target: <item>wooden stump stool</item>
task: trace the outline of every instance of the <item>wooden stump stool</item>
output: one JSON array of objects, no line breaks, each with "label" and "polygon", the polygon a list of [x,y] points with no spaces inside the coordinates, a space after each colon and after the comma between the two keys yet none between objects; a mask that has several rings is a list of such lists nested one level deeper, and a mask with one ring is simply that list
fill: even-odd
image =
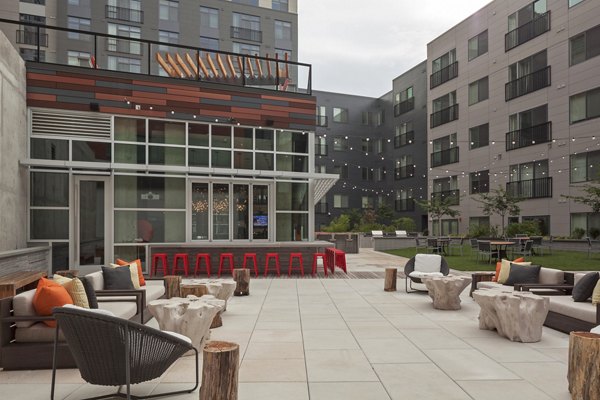
[{"label": "wooden stump stool", "polygon": [[233,279],[236,283],[236,287],[234,292],[234,296],[245,296],[249,295],[250,273],[250,269],[233,269]]},{"label": "wooden stump stool", "polygon": [[185,296],[181,296],[180,289],[182,277],[173,275],[164,276],[165,290],[165,297],[169,299],[173,297],[187,297]]},{"label": "wooden stump stool", "polygon": [[205,400],[237,400],[238,388],[239,352],[239,345],[235,343],[218,341],[209,341],[203,350],[202,384],[200,390],[200,399]]},{"label": "wooden stump stool", "polygon": [[391,292],[396,291],[397,275],[397,268],[386,268],[385,270],[384,291]]},{"label": "wooden stump stool", "polygon": [[569,339],[569,351],[568,376],[569,391],[573,399],[582,400],[600,400],[600,334],[585,332],[571,332]]}]

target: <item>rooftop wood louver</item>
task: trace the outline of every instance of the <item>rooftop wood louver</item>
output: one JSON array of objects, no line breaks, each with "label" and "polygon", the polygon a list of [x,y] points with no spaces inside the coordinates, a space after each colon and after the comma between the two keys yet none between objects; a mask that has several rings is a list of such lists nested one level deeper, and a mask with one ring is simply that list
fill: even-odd
[{"label": "rooftop wood louver", "polygon": [[[289,83],[289,63],[281,63],[279,70],[279,82],[277,82],[277,69],[276,62],[252,56],[245,56],[204,52],[198,54],[197,59],[186,52],[183,56],[178,53],[165,52],[163,57],[160,52],[155,52],[156,60],[162,69],[171,77],[177,78],[219,81],[242,81],[242,71],[245,71],[245,81],[251,85],[274,85],[280,83],[282,90],[286,90]],[[288,56],[286,52],[284,61],[288,61]],[[247,62],[244,63],[244,56]]]}]

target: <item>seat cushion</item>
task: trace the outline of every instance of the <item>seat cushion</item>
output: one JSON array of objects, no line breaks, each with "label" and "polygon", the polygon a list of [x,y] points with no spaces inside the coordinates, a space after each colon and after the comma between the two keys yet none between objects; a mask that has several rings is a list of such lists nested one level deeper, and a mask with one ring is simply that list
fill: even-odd
[{"label": "seat cushion", "polygon": [[517,263],[511,263],[509,275],[507,279],[504,283],[504,285],[509,286],[513,286],[519,283],[523,284],[532,283],[530,284],[538,283],[541,266],[537,265],[524,266]]},{"label": "seat cushion", "polygon": [[556,269],[550,268],[546,268],[542,267],[540,270],[539,279],[539,284],[556,285],[564,283],[564,271]]},{"label": "seat cushion", "polygon": [[572,293],[573,300],[576,302],[584,302],[592,296],[595,287],[600,277],[598,272],[591,272],[586,274],[574,285]]},{"label": "seat cushion", "polygon": [[[25,316],[35,316],[36,312],[32,302],[36,292],[36,289],[32,289],[18,294],[13,297],[13,310],[14,316],[20,317]],[[36,323],[35,321],[22,321],[15,323],[17,328],[26,328]]]},{"label": "seat cushion", "polygon": [[431,272],[411,271],[413,272],[409,273],[409,277],[414,278],[420,279],[434,277],[440,277],[445,276],[440,272]]},{"label": "seat cushion", "polygon": [[[17,328],[15,331],[15,341],[18,343],[29,343],[42,342],[53,343],[55,335],[55,328],[48,326],[42,322],[37,322],[39,323],[35,323],[29,327],[23,328]],[[62,332],[59,332],[59,340],[63,341],[65,340]]]},{"label": "seat cushion", "polygon": [[156,300],[162,297],[165,293],[165,288],[164,284],[162,280],[158,281],[152,280],[153,281],[148,280],[146,285],[141,289],[146,291],[146,305],[151,301]]},{"label": "seat cushion", "polygon": [[435,254],[418,254],[415,256],[414,267],[414,271],[429,273],[434,272],[440,272],[441,268],[441,264],[442,256]]},{"label": "seat cushion", "polygon": [[113,302],[105,301],[107,302],[99,301],[99,309],[108,311],[113,312],[114,316],[126,319],[130,319],[137,314],[137,307],[136,303],[132,301],[128,302]]},{"label": "seat cushion", "polygon": [[592,305],[591,302],[575,302],[571,296],[546,296],[550,299],[549,306],[549,311],[564,315],[591,323],[597,323],[596,318],[596,306]]}]

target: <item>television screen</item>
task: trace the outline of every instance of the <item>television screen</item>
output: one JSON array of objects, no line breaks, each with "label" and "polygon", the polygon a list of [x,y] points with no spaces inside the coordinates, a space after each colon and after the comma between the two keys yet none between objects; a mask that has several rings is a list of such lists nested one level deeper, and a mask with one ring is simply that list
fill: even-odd
[{"label": "television screen", "polygon": [[253,226],[257,227],[264,226],[268,226],[268,216],[266,215],[255,215],[253,218]]}]

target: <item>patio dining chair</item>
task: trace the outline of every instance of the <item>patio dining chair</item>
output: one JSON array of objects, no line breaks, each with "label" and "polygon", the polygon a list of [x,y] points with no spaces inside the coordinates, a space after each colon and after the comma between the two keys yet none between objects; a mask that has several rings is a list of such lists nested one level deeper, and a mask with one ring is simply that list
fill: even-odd
[{"label": "patio dining chair", "polygon": [[428,254],[429,252],[438,254],[442,252],[442,248],[437,239],[438,238],[427,238],[427,242],[426,251]]},{"label": "patio dining chair", "polygon": [[416,253],[418,253],[420,249],[421,249],[426,252],[427,250],[427,239],[425,238],[419,237],[415,237],[415,241]]},{"label": "patio dining chair", "polygon": [[[191,345],[191,340],[182,335],[163,331],[117,317],[88,310],[70,307],[61,307],[53,309],[53,315],[57,321],[54,344],[51,396],[53,400],[55,391],[57,346],[60,329],[83,379],[92,385],[118,386],[118,391],[109,395],[94,397],[88,399],[104,399],[118,397],[130,399],[146,399],[193,392],[198,386],[198,351]],[[194,388],[144,396],[131,396],[131,385],[148,381],[159,377],[180,357],[187,352],[195,351],[196,378]],[[126,386],[126,393],[121,392],[122,386]]]},{"label": "patio dining chair", "polygon": [[471,238],[470,241],[470,249],[472,255],[473,253],[476,257],[478,253],[478,239],[476,238]]},{"label": "patio dining chair", "polygon": [[413,288],[412,284],[417,283],[422,284],[424,279],[429,276],[445,276],[449,274],[449,266],[445,258],[439,255],[425,254],[417,254],[407,262],[404,269],[405,279],[405,287],[406,293],[410,293],[424,290]]},{"label": "patio dining chair", "polygon": [[600,253],[600,249],[594,247],[592,241],[590,237],[586,237],[585,239],[587,240],[588,248],[588,258],[590,258],[592,253]]},{"label": "patio dining chair", "polygon": [[448,251],[449,255],[452,255],[452,250],[455,249],[460,251],[460,255],[463,256],[463,246],[465,238],[461,237],[462,238],[451,238],[448,247]]},{"label": "patio dining chair", "polygon": [[533,253],[532,254],[533,244],[533,240],[527,240],[524,245],[520,250],[518,249],[513,249],[512,254],[512,258],[516,258],[516,256],[520,256],[524,257],[527,256],[531,257]]},{"label": "patio dining chair", "polygon": [[477,260],[478,262],[480,258],[485,259],[487,259],[487,263],[491,263],[493,259],[497,259],[498,257],[498,250],[496,249],[492,249],[492,247],[490,243],[490,241],[478,241],[478,249]]},{"label": "patio dining chair", "polygon": [[532,236],[529,238],[533,241],[532,248],[532,253],[534,254],[543,255],[543,240],[542,236]]}]

